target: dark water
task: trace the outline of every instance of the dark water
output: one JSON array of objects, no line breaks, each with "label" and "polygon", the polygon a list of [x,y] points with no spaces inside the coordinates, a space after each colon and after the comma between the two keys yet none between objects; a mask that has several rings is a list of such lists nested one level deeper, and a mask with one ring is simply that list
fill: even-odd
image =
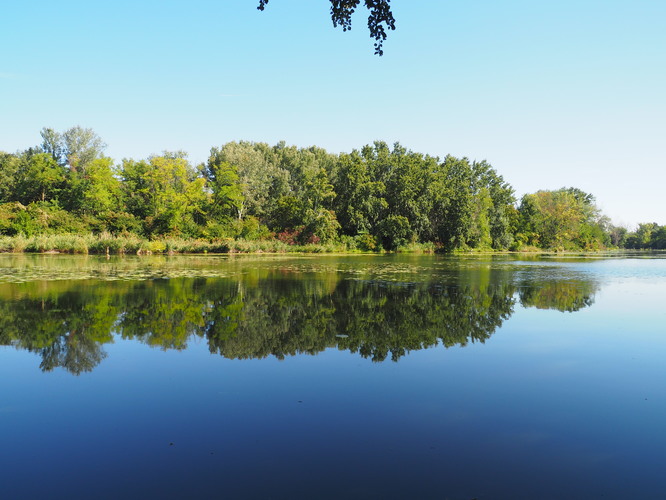
[{"label": "dark water", "polygon": [[2,255],[0,267],[0,498],[370,498],[511,499],[666,498],[666,258],[559,258],[384,256],[116,258]]}]

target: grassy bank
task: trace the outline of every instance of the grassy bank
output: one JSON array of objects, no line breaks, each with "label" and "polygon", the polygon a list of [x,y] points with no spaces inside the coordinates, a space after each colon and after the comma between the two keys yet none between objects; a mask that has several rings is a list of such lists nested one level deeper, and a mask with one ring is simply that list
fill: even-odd
[{"label": "grassy bank", "polygon": [[[323,244],[289,244],[276,239],[255,240],[233,239],[187,239],[172,237],[149,239],[134,235],[114,236],[107,233],[101,234],[68,234],[0,236],[0,253],[56,253],[79,254],[129,254],[142,255],[165,254],[248,253],[384,253],[381,247],[370,250],[356,246],[354,238],[346,238],[341,241]],[[435,243],[410,243],[396,249],[396,253],[425,254],[439,253],[441,249]],[[612,249],[583,250],[566,252],[562,249],[542,249],[531,246],[527,246],[512,252],[503,251],[499,253],[539,254],[548,253],[586,253],[605,252]],[[452,254],[467,254],[498,253],[490,249],[456,249]]]},{"label": "grassy bank", "polygon": [[[186,253],[325,253],[360,252],[360,250],[344,242],[321,244],[291,245],[275,239],[249,241],[241,239],[215,239],[211,240],[197,239],[185,239],[170,237],[149,240],[135,235],[115,236],[104,234],[99,235],[59,234],[60,235],[10,236],[0,236],[0,252],[11,253],[59,253],[82,254],[136,254],[140,255]],[[400,250],[411,252],[434,252],[434,246],[426,245],[411,245]]]}]

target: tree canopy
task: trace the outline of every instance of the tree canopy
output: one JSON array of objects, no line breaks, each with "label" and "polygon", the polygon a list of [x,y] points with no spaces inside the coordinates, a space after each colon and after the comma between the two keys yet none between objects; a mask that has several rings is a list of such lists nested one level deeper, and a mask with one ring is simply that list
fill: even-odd
[{"label": "tree canopy", "polygon": [[640,249],[666,249],[666,228],[654,223],[641,224],[635,233],[613,225],[598,209],[593,195],[572,187],[525,194],[517,205],[512,186],[487,162],[447,156],[443,159],[409,150],[397,142],[391,145],[379,140],[348,153],[332,154],[317,146],[300,148],[280,142],[272,146],[263,142],[233,141],[211,149],[207,163],[192,165],[183,151],[167,152],[144,159],[124,159],[118,164],[103,155],[104,142],[91,130],[75,126],[63,133],[43,128],[41,144],[13,154],[0,152],[0,235],[87,234],[137,235],[149,239],[172,237],[213,241],[270,241],[286,245],[338,245],[338,250],[369,251],[417,248],[428,251],[555,250],[594,250],[612,247]]},{"label": "tree canopy", "polygon": [[[374,46],[376,55],[383,56],[383,44],[387,37],[387,30],[395,30],[395,20],[392,13],[390,5],[390,0],[363,0],[365,7],[369,10],[369,14],[367,24],[371,37],[375,40]],[[331,5],[330,12],[331,17],[334,27],[341,26],[344,32],[352,29],[352,15],[362,1],[360,0],[330,0]],[[259,0],[258,10],[263,11],[270,0]]]}]

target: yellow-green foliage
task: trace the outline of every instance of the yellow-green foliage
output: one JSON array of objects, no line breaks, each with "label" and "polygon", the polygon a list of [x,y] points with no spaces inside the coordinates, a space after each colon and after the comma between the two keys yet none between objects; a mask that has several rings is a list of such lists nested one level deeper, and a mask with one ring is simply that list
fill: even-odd
[{"label": "yellow-green foliage", "polygon": [[402,253],[433,253],[437,250],[436,245],[432,242],[420,243],[414,242],[403,246],[398,247],[397,252]]}]

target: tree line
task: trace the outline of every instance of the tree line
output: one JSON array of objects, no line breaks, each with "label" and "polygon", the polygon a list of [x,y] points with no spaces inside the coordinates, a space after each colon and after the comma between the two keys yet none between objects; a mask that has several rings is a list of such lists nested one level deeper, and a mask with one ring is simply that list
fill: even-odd
[{"label": "tree line", "polygon": [[41,132],[42,144],[14,153],[0,153],[0,234],[10,235],[109,233],[115,235],[134,234],[150,239],[171,236],[199,239],[279,240],[290,245],[336,243],[350,250],[395,250],[413,245],[427,245],[435,251],[536,249],[591,250],[612,247],[643,248],[666,248],[666,229],[654,224],[641,224],[635,234],[614,225],[598,210],[593,196],[576,188],[539,191],[516,199],[512,186],[487,162],[446,156],[443,160],[379,141],[348,153],[332,154],[319,147],[298,148],[281,142],[271,147],[267,143],[240,141],[213,147],[207,162],[193,166],[183,151],[167,152],[140,160],[124,159],[119,163],[104,155],[105,143],[90,129],[74,127],[62,133],[46,127]]}]

